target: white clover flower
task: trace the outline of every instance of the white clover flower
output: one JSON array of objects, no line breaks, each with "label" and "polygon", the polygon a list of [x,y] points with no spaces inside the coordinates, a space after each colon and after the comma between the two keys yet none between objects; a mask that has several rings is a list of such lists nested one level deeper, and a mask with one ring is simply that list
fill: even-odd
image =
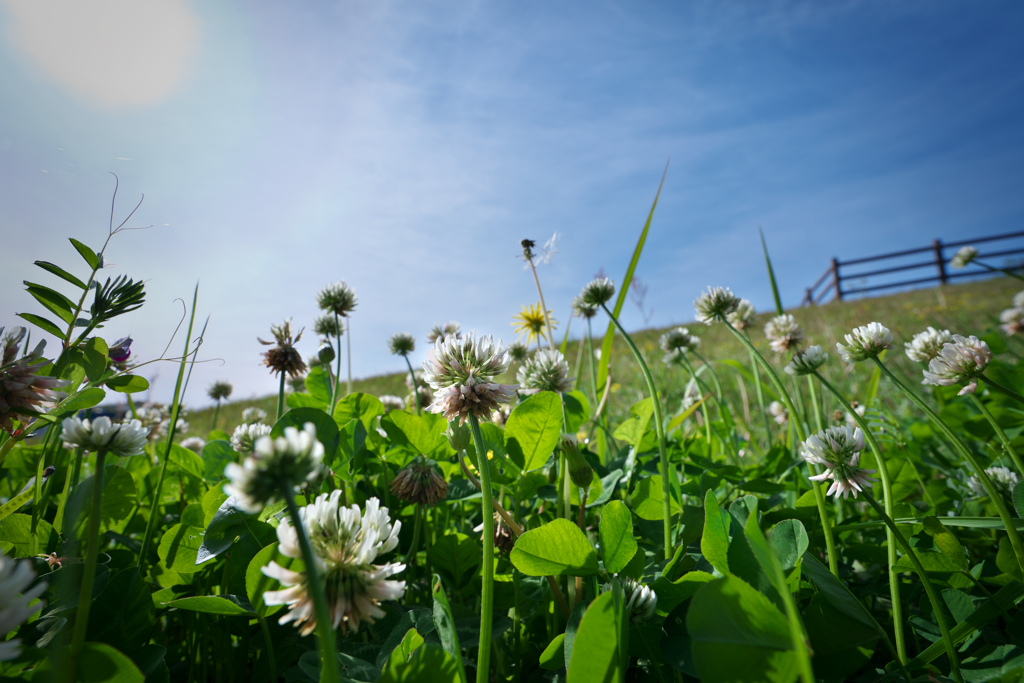
[{"label": "white clover flower", "polygon": [[727,320],[732,326],[738,330],[742,330],[749,326],[751,321],[756,313],[754,306],[749,300],[740,298],[734,311],[727,314]]},{"label": "white clover flower", "polygon": [[449,337],[442,341],[437,341],[423,365],[425,382],[434,390],[434,401],[427,409],[432,412],[443,413],[446,419],[451,420],[457,417],[463,424],[472,413],[481,419],[489,419],[494,409],[507,402],[515,395],[518,385],[504,385],[493,382],[497,377],[507,372],[510,362],[507,351],[503,349],[500,340],[496,345],[491,336],[483,336],[477,339],[472,331],[461,337]]},{"label": "white clover flower", "polygon": [[671,365],[679,360],[681,355],[687,352],[692,351],[699,347],[701,341],[699,337],[690,333],[688,329],[684,327],[678,327],[665,332],[659,339],[659,343],[660,347],[666,354],[663,359],[664,362]]},{"label": "white clover flower", "polygon": [[[314,503],[301,508],[299,512],[306,534],[310,541],[324,586],[332,627],[346,633],[356,633],[362,622],[372,623],[386,614],[380,607],[380,602],[399,599],[404,595],[406,582],[386,580],[406,568],[402,563],[373,564],[377,557],[397,548],[401,521],[395,521],[392,527],[387,508],[380,507],[377,497],[367,500],[364,513],[357,504],[348,508],[340,506],[341,490],[336,490],[329,494],[321,494]],[[282,624],[294,622],[304,637],[316,629],[316,615],[306,573],[291,571],[273,562],[261,569],[264,574],[279,581],[285,589],[263,593],[266,605],[286,604],[290,609],[278,622]],[[290,519],[285,517],[277,528],[280,552],[287,557],[302,559],[297,533]]]},{"label": "white clover flower", "polygon": [[557,350],[541,350],[536,352],[525,362],[519,368],[517,377],[522,393],[531,394],[543,391],[564,392],[571,392],[574,378],[569,377],[569,366],[562,353]]},{"label": "white clover flower", "polygon": [[257,407],[249,407],[242,411],[242,420],[246,423],[266,423],[267,417],[267,412]]},{"label": "white clover flower", "polygon": [[592,307],[596,309],[607,303],[615,295],[615,284],[608,278],[596,278],[585,286],[577,297],[581,305]]},{"label": "white clover flower", "polygon": [[879,323],[873,321],[866,326],[859,327],[853,330],[852,334],[845,334],[846,346],[840,343],[836,343],[836,348],[842,359],[850,365],[867,359],[876,357],[884,350],[893,348],[893,339],[890,331]]},{"label": "white clover flower", "polygon": [[788,410],[782,402],[774,401],[768,406],[768,412],[772,415],[775,422],[780,425],[785,425],[788,421]]},{"label": "white clover flower", "polygon": [[1013,306],[1016,308],[1024,308],[1024,290],[1016,294],[1013,298]]},{"label": "white clover flower", "polygon": [[389,412],[393,410],[403,410],[405,407],[405,400],[400,397],[392,395],[383,395],[378,398],[384,406],[386,412]]},{"label": "white clover flower", "polygon": [[450,336],[458,336],[460,332],[460,324],[454,320],[442,325],[435,325],[427,336],[427,340],[430,344],[434,345],[438,339],[443,340]]},{"label": "white clover flower", "polygon": [[66,446],[82,448],[90,452],[104,451],[111,455],[125,457],[141,454],[147,442],[148,431],[139,420],[114,424],[109,417],[102,416],[92,421],[75,417],[66,418],[62,424],[63,430],[62,437]]},{"label": "white clover flower", "polygon": [[928,370],[924,370],[924,384],[948,386],[965,384],[958,395],[973,394],[977,386],[977,378],[983,374],[992,358],[992,353],[987,344],[974,336],[966,337],[959,335],[953,335],[951,343],[946,343],[939,354],[929,362]]},{"label": "white clover flower", "polygon": [[597,314],[599,307],[584,302],[581,294],[573,298],[571,306],[574,316],[583,318],[588,320],[592,318]]},{"label": "white clover flower", "polygon": [[392,354],[406,356],[415,350],[415,341],[412,335],[407,333],[396,333],[390,337],[388,342],[389,350]]},{"label": "white clover flower", "polygon": [[784,369],[789,375],[799,376],[812,374],[825,364],[828,358],[828,354],[824,352],[821,346],[817,345],[813,345],[803,352],[795,352],[790,362]]},{"label": "white clover flower", "polygon": [[827,471],[822,474],[809,478],[814,481],[823,481],[831,478],[833,482],[826,495],[848,496],[851,492],[856,499],[858,492],[864,491],[862,487],[870,485],[871,479],[867,476],[876,470],[866,470],[858,467],[860,453],[865,447],[864,433],[859,429],[844,425],[831,427],[809,437],[801,446],[801,456],[809,463],[823,465]]},{"label": "white clover flower", "polygon": [[912,361],[928,363],[940,353],[944,344],[949,343],[952,339],[952,334],[947,330],[939,331],[930,326],[926,330],[915,335],[910,342],[904,342],[906,356]]},{"label": "white clover flower", "polygon": [[[1009,496],[1012,492],[1019,480],[1018,475],[1006,467],[991,467],[984,470],[989,477],[998,493]],[[966,483],[975,497],[983,497],[989,495],[976,475],[972,475]]]},{"label": "white clover flower", "polygon": [[1013,336],[1021,332],[1024,327],[1024,307],[1014,307],[1003,311],[1000,315],[1001,324],[1000,327],[1008,336]]},{"label": "white clover flower", "polygon": [[710,325],[717,321],[727,320],[727,315],[737,310],[740,300],[733,294],[729,288],[715,287],[709,287],[707,292],[701,294],[694,302],[694,306],[697,313],[697,321]]},{"label": "white clover flower", "polygon": [[206,444],[205,440],[200,437],[195,436],[182,439],[181,446],[194,452],[195,453],[201,453]]},{"label": "white clover flower", "polygon": [[239,425],[235,430],[231,438],[231,444],[234,450],[246,455],[251,454],[254,450],[256,441],[261,437],[269,435],[273,429],[267,424],[257,423]]},{"label": "white clover flower", "polygon": [[687,383],[684,392],[684,396],[681,403],[680,412],[684,412],[698,402],[702,397],[702,395],[698,385],[695,380],[691,378]]},{"label": "white clover flower", "polygon": [[976,248],[972,246],[964,246],[958,251],[950,261],[950,265],[956,269],[961,269],[965,267],[973,261],[978,256],[978,252]]},{"label": "white clover flower", "polygon": [[791,314],[783,314],[768,321],[764,328],[764,333],[769,340],[771,348],[777,353],[793,350],[804,342],[803,332]]},{"label": "white clover flower", "polygon": [[[36,575],[28,561],[17,561],[0,550],[0,636],[5,636],[19,627],[44,606],[42,601],[32,604],[47,588],[46,582],[40,582],[28,590],[28,586],[35,580]],[[0,662],[17,659],[21,653],[21,644],[20,639],[0,641]]]},{"label": "white clover flower", "polygon": [[318,476],[324,452],[323,446],[316,438],[315,424],[306,423],[302,432],[293,427],[286,427],[283,436],[274,438],[268,435],[256,439],[253,453],[240,464],[230,462],[223,471],[230,482],[224,486],[224,492],[237,498],[236,507],[250,513],[260,512],[268,503],[278,498],[281,487],[296,487],[307,481],[313,482]]},{"label": "white clover flower", "polygon": [[[647,621],[655,616],[657,605],[657,595],[650,587],[629,577],[620,577],[625,601],[625,612],[633,623],[639,623]],[[612,587],[610,583],[602,586],[604,592],[610,592]]]},{"label": "white clover flower", "polygon": [[[850,403],[858,417],[863,417],[866,413],[867,406],[859,404],[856,400]],[[852,413],[846,412],[844,416],[845,422],[852,428],[856,427],[858,423],[857,420]]]}]

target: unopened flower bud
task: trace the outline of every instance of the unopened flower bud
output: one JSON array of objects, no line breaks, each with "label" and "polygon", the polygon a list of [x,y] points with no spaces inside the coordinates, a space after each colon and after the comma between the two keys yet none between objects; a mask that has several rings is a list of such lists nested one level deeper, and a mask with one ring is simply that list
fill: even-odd
[{"label": "unopened flower bud", "polygon": [[452,448],[457,451],[463,451],[467,449],[471,441],[471,432],[469,427],[464,424],[460,424],[459,420],[451,420],[448,424],[448,428],[445,433]]},{"label": "unopened flower bud", "polygon": [[579,449],[577,437],[572,434],[563,434],[561,438],[561,444],[562,450],[566,457],[569,475],[573,483],[580,488],[586,488],[590,486],[593,478],[593,471],[591,467],[583,457]]},{"label": "unopened flower bud", "polygon": [[326,341],[321,344],[316,355],[322,364],[329,364],[335,360],[336,354],[333,346],[328,342]]}]

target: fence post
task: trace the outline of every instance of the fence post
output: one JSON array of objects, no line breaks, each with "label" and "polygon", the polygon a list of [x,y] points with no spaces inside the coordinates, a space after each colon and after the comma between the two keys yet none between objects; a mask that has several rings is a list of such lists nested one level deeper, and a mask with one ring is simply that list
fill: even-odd
[{"label": "fence post", "polygon": [[943,254],[943,247],[940,239],[933,240],[933,247],[936,257],[936,263],[938,268],[940,284],[943,285],[947,284],[947,277]]},{"label": "fence post", "polygon": [[811,288],[805,288],[805,297],[800,306],[806,306],[813,305],[812,292]]},{"label": "fence post", "polygon": [[835,295],[833,299],[842,301],[843,297],[843,293],[841,287],[841,278],[839,274],[839,263],[836,258],[831,258],[831,270],[833,277],[833,282],[835,290]]}]

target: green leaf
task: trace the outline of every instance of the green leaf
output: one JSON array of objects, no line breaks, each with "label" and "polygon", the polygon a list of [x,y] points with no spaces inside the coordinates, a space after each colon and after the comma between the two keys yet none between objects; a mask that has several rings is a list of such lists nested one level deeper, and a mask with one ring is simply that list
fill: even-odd
[{"label": "green leaf", "polygon": [[56,315],[66,323],[71,323],[73,319],[73,312],[75,305],[63,295],[49,288],[26,281],[24,283],[29,294],[49,311]]},{"label": "green leaf", "polygon": [[203,542],[204,529],[179,524],[172,527],[163,535],[158,548],[158,555],[164,567],[173,571],[184,574],[199,572],[203,568],[196,566],[196,559]]},{"label": "green leaf", "polygon": [[80,658],[78,683],[144,683],[145,679],[141,672],[132,660],[116,649],[104,643],[88,642],[83,645]]},{"label": "green leaf", "polygon": [[106,393],[102,388],[94,387],[85,390],[73,396],[62,406],[62,410],[73,413],[82,410],[96,406],[106,398]]},{"label": "green leaf", "polygon": [[87,290],[87,286],[75,276],[69,273],[58,266],[49,262],[38,260],[33,264],[59,277],[69,283],[83,290]]},{"label": "green leaf", "polygon": [[[134,508],[137,498],[136,486],[133,478],[126,468],[110,465],[103,469],[103,492],[100,511],[100,533],[105,532],[128,518]],[[91,504],[95,475],[91,475],[81,482],[72,492],[67,504],[69,510],[80,510],[77,520],[76,530],[84,530],[88,528],[88,520],[91,515]]]},{"label": "green leaf", "polygon": [[[918,548],[916,552],[917,557],[926,572],[952,573],[961,571],[955,562],[942,552],[931,550],[925,550]],[[911,572],[916,570],[908,555],[904,555],[893,567],[894,570],[899,571]]]},{"label": "green leaf", "polygon": [[[170,463],[179,470],[201,481],[204,479],[205,469],[205,465],[200,456],[176,443],[171,445],[169,459]],[[157,446],[158,453],[166,453],[166,443]]]},{"label": "green leaf", "polygon": [[777,483],[764,479],[754,479],[742,483],[737,487],[742,491],[754,493],[777,493],[786,490],[786,486],[782,484]]},{"label": "green leaf", "polygon": [[65,332],[60,329],[57,325],[47,319],[37,315],[28,313],[18,313],[16,315],[33,324],[45,331],[55,336],[61,340],[66,340]]},{"label": "green leaf", "polygon": [[323,458],[325,462],[333,462],[338,450],[340,438],[337,424],[328,414],[321,410],[313,408],[299,408],[287,411],[274,425],[270,436],[276,438],[283,435],[285,428],[292,427],[302,431],[306,423],[312,423],[316,429],[316,438],[324,446],[324,454]]},{"label": "green leaf", "polygon": [[560,633],[552,640],[541,654],[539,661],[541,668],[551,671],[556,671],[562,669],[565,665],[564,647],[565,633]]},{"label": "green leaf", "polygon": [[545,464],[557,445],[562,431],[561,398],[557,393],[544,391],[534,395],[519,403],[512,411],[506,424],[504,434],[506,451],[513,460],[523,463],[522,468],[525,473],[538,468]]},{"label": "green leaf", "polygon": [[[342,675],[342,683],[373,683],[381,677],[382,673],[380,669],[368,662],[343,653],[338,653],[339,669]],[[319,653],[315,651],[310,651],[303,654],[299,659],[298,667],[313,681],[320,681],[322,664]]]},{"label": "green leaf", "polygon": [[[395,623],[389,623],[391,629],[384,641],[378,645],[375,663],[379,668],[384,668],[390,659],[399,659],[406,662],[417,647],[423,643],[423,639],[419,634],[427,635],[434,630],[431,611],[421,607],[415,607],[401,615]],[[410,639],[410,633],[416,633],[414,637]],[[404,653],[400,650],[404,645]]]},{"label": "green leaf", "polygon": [[430,563],[441,576],[447,580],[454,589],[458,590],[468,585],[477,574],[482,560],[481,544],[475,539],[462,534],[447,534],[441,538],[429,550]]},{"label": "green leaf", "polygon": [[245,532],[250,519],[255,520],[256,516],[244,512],[235,507],[235,497],[228,497],[219,507],[205,531],[203,541],[197,555],[196,564],[201,564],[215,557],[229,548],[234,542],[235,538]]},{"label": "green leaf", "polygon": [[263,596],[265,592],[282,588],[275,579],[266,576],[261,570],[272,561],[284,568],[297,572],[304,571],[304,565],[301,560],[288,557],[279,552],[279,544],[275,542],[268,545],[257,552],[249,563],[245,573],[245,586],[248,599],[255,612],[265,617],[270,615],[282,609],[283,605],[267,606],[263,601]]},{"label": "green leaf", "polygon": [[326,406],[330,403],[332,391],[330,379],[322,367],[318,366],[310,369],[305,379],[305,386],[308,393],[314,398],[320,401]]},{"label": "green leaf", "polygon": [[146,679],[147,683],[168,683],[170,679],[170,674],[165,660],[167,651],[165,647],[153,644],[149,644],[133,652],[131,658]]},{"label": "green leaf", "polygon": [[453,452],[444,433],[446,422],[433,414],[418,416],[402,410],[394,410],[381,418],[381,426],[395,445],[404,447],[416,454],[421,454],[437,459],[450,456]]},{"label": "green leaf", "polygon": [[694,595],[704,584],[716,579],[713,575],[703,571],[695,570],[686,573],[674,582],[670,581],[663,575],[655,581],[652,587],[658,597],[657,609],[659,613],[668,614],[677,606]]},{"label": "green leaf", "polygon": [[803,525],[799,520],[790,519],[779,522],[773,529],[770,540],[771,547],[778,559],[782,570],[787,571],[793,568],[807,550],[809,543],[808,535]]},{"label": "green leaf", "polygon": [[199,596],[183,598],[165,603],[165,607],[210,614],[228,616],[244,616],[248,618],[255,618],[256,614],[246,598],[232,595],[218,595],[216,596]]},{"label": "green leaf", "polygon": [[621,424],[617,427],[614,433],[615,438],[626,442],[638,450],[648,429],[653,412],[653,403],[649,397],[631,406],[629,410],[630,416]]},{"label": "green leaf", "polygon": [[224,476],[224,469],[228,463],[237,461],[239,454],[232,447],[229,441],[217,439],[207,442],[202,449],[201,457],[204,463],[204,479],[209,482],[220,481]]},{"label": "green leaf", "polygon": [[722,574],[729,574],[728,552],[729,548],[729,538],[728,531],[730,523],[726,513],[720,510],[713,490],[709,489],[705,496],[705,512],[703,533],[701,539],[701,551],[705,558]]},{"label": "green leaf", "polygon": [[458,667],[455,659],[441,648],[432,644],[426,644],[417,648],[409,662],[389,661],[388,665],[377,683],[456,683],[460,680]]},{"label": "green leaf", "polygon": [[737,577],[727,576],[705,584],[694,596],[685,620],[691,639],[692,658],[703,683],[790,682],[797,677],[797,660],[793,652],[786,618],[767,598]]},{"label": "green leaf", "polygon": [[[639,481],[631,496],[631,503],[634,513],[642,519],[650,521],[660,520],[664,519],[664,500],[662,479],[661,475],[653,475]],[[679,502],[673,497],[670,503],[670,513],[674,516],[680,512]]]},{"label": "green leaf", "polygon": [[804,552],[801,568],[803,572],[818,589],[840,613],[864,625],[872,628],[883,637],[887,638],[885,632],[871,614],[849,589],[834,576],[830,572],[823,564],[809,552]]},{"label": "green leaf", "polygon": [[33,520],[31,515],[15,513],[0,521],[0,543],[9,543],[15,549],[13,555],[17,557],[31,556],[46,551],[48,547],[55,546],[57,541],[57,536],[49,522],[44,519],[37,519],[36,531],[32,533]]},{"label": "green leaf", "polygon": [[620,680],[625,672],[619,668],[622,645],[621,638],[621,625],[622,619],[621,608],[617,610],[612,592],[605,592],[592,602],[587,609],[576,632],[566,678],[567,683],[610,683],[615,680]]},{"label": "green leaf", "polygon": [[103,591],[93,603],[89,616],[87,640],[103,642],[126,652],[132,652],[146,644],[156,620],[155,609],[149,587],[140,575],[137,567],[130,567],[117,572],[108,581]]},{"label": "green leaf", "polygon": [[338,427],[343,427],[352,419],[359,419],[367,431],[373,429],[373,422],[374,418],[385,413],[383,405],[376,396],[362,393],[355,393],[347,395],[336,404],[333,415],[333,419]]},{"label": "green leaf", "polygon": [[934,544],[943,554],[947,556],[958,569],[965,571],[969,569],[969,563],[963,547],[956,535],[947,529],[937,517],[928,515],[925,519],[925,530],[932,538]]},{"label": "green leaf", "polygon": [[1015,485],[1012,496],[1015,510],[1017,513],[1019,518],[1024,518],[1024,492],[1024,480]]},{"label": "green leaf", "polygon": [[[633,275],[644,247],[654,213],[667,173],[668,166],[667,163],[648,216],[633,253],[624,278],[618,285],[618,295],[615,306],[612,312],[617,319],[625,302]],[[614,322],[610,321],[602,342],[600,354],[601,361],[598,365],[597,387],[604,387],[608,375],[615,330]]]},{"label": "green leaf", "polygon": [[565,519],[556,519],[538,528],[528,531],[519,537],[511,553],[511,561],[520,571],[529,576],[588,576],[597,574],[599,570],[597,556],[589,541],[577,525]]},{"label": "green leaf", "polygon": [[462,652],[451,607],[443,588],[440,576],[434,573],[432,583],[433,605],[433,622],[443,648],[454,659],[457,664],[459,675],[459,680],[464,683],[468,683],[462,660]]},{"label": "green leaf", "polygon": [[69,238],[71,243],[86,262],[93,270],[97,270],[100,264],[99,259],[93,250],[79,241],[73,238]]},{"label": "green leaf", "polygon": [[631,514],[628,508],[620,501],[611,501],[602,510],[599,524],[600,542],[605,569],[608,573],[613,574],[620,572],[629,562],[637,551],[638,545],[633,533]]},{"label": "green leaf", "polygon": [[677,415],[671,420],[666,429],[666,434],[670,433],[680,425],[694,413],[698,410],[703,403],[710,398],[711,394],[709,394],[704,396],[681,413]]},{"label": "green leaf", "polygon": [[147,390],[149,387],[149,381],[142,377],[135,375],[119,375],[106,380],[105,385],[109,388],[120,393],[135,393]]},{"label": "green leaf", "polygon": [[106,370],[108,362],[108,346],[105,340],[99,337],[92,337],[85,342],[81,347],[85,357],[84,367],[86,375],[91,382],[97,382],[102,376]]},{"label": "green leaf", "polygon": [[589,401],[584,393],[578,390],[575,390],[569,393],[563,394],[563,400],[565,409],[567,425],[566,432],[575,434],[590,418],[590,408]]},{"label": "green leaf", "polygon": [[329,408],[327,403],[304,392],[292,392],[286,398],[286,405],[292,409],[307,407],[325,411]]},{"label": "green leaf", "polygon": [[35,490],[34,478],[29,480],[24,489],[18,494],[2,505],[0,505],[0,521],[14,513],[33,498]]},{"label": "green leaf", "polygon": [[812,597],[809,605],[803,613],[803,619],[814,655],[812,662],[816,678],[835,680],[847,680],[870,659],[879,636],[875,630],[843,614],[834,608],[821,592]]}]

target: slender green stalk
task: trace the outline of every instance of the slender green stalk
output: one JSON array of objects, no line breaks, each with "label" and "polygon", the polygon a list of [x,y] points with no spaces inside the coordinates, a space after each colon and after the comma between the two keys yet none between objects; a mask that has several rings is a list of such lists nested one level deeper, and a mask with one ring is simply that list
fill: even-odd
[{"label": "slender green stalk", "polygon": [[419,390],[419,385],[409,359],[407,355],[403,355],[406,361],[413,384],[414,390],[414,402],[416,407],[417,415],[421,415],[420,399]]},{"label": "slender green stalk", "polygon": [[872,359],[885,375],[930,418],[931,422],[939,429],[953,446],[968,462],[989,496],[1005,528],[1018,563],[1024,573],[1024,544],[1003,500],[988,474],[967,447],[939,416],[918,396],[908,388],[876,357]]},{"label": "slender green stalk", "polygon": [[[964,683],[958,660],[956,648],[945,619],[942,602],[936,592],[926,571],[921,564],[916,554],[897,527],[894,521],[868,492],[864,491],[864,498],[876,511],[891,531],[911,561],[922,582],[924,588],[931,605],[937,623],[940,629],[954,678],[960,683]],[[884,465],[880,462],[880,468]]]},{"label": "slender green stalk", "polygon": [[352,394],[352,364],[351,341],[351,332],[350,328],[351,324],[350,318],[346,317],[345,332],[347,347],[347,394]]},{"label": "slender green stalk", "polygon": [[[819,373],[813,373],[825,388],[833,394],[853,417],[864,434],[877,462],[878,471],[883,490],[883,501],[886,514],[891,518],[895,517],[891,482],[881,450],[866,421],[853,407],[842,394]],[[886,527],[887,554],[890,594],[893,610],[893,618],[898,660],[903,664],[907,662],[906,640],[904,628],[903,609],[900,592],[899,573],[893,569],[898,560],[896,550],[895,538],[892,530]],[[808,375],[809,385],[813,386],[810,381],[812,377]]]},{"label": "slender green stalk", "polygon": [[470,413],[469,419],[478,461],[481,484],[483,528],[482,575],[482,585],[480,627],[477,666],[477,683],[489,683],[489,665],[490,661],[494,595],[493,575],[494,565],[494,528],[493,497],[491,489],[489,468],[486,458],[486,452],[477,417]]},{"label": "slender green stalk", "polygon": [[981,375],[980,379],[981,379],[991,388],[1021,403],[1024,403],[1024,396],[1023,396],[1009,388],[1002,385],[992,380],[986,375]]},{"label": "slender green stalk", "polygon": [[[805,437],[799,415],[794,406],[793,402],[781,381],[767,361],[758,353],[749,339],[737,330],[726,320],[722,320],[723,324],[727,326],[762,366],[791,415],[790,424],[800,442],[804,441]],[[832,574],[838,578],[838,560],[830,521],[829,521],[823,493],[819,482],[811,481],[812,486],[824,533],[830,570]],[[808,463],[808,468],[817,476],[817,468]]]},{"label": "slender green stalk", "polygon": [[291,523],[295,530],[300,547],[307,577],[307,588],[313,599],[317,633],[320,645],[322,664],[320,681],[327,683],[340,683],[338,660],[335,647],[335,636],[324,591],[324,584],[304,525],[290,484],[286,483],[279,488],[285,498],[286,506]]},{"label": "slender green stalk", "polygon": [[768,415],[767,406],[765,400],[759,368],[753,351],[748,349],[748,353],[750,358],[752,374],[753,374],[758,405],[763,419],[766,432],[766,438],[769,450],[771,446],[772,434],[771,421]]},{"label": "slender green stalk", "polygon": [[550,321],[542,290],[532,257],[526,259],[531,269],[539,295],[541,307],[545,322],[545,330],[551,350],[555,350],[555,345],[552,334]]},{"label": "slender green stalk", "polygon": [[716,400],[720,403],[724,400],[720,383],[716,373],[712,365],[695,350],[689,352],[691,352],[706,366],[711,376],[715,389]]},{"label": "slender green stalk", "polygon": [[92,598],[92,592],[98,555],[99,533],[103,487],[103,472],[106,452],[102,450],[96,453],[96,470],[93,483],[92,502],[89,523],[87,556],[83,572],[78,605],[75,615],[75,621],[71,645],[66,666],[66,682],[71,683],[77,679],[77,671],[80,654],[85,641]]},{"label": "slender green stalk", "polygon": [[1024,281],[1024,277],[1012,272],[1011,270],[994,267],[979,261],[975,259],[971,262],[992,272],[999,272],[1019,280]]},{"label": "slender green stalk", "polygon": [[279,388],[277,407],[275,417],[275,423],[281,418],[284,413],[284,409],[286,373],[282,370],[280,373]]},{"label": "slender green stalk", "polygon": [[605,304],[601,304],[603,309],[621,333],[639,365],[644,376],[651,397],[658,441],[662,480],[664,551],[666,560],[670,560],[672,556],[671,527],[671,484],[674,479],[674,471],[670,469],[667,453],[666,439],[659,395],[655,387],[652,376],[642,355],[629,335]]},{"label": "slender green stalk", "polygon": [[417,555],[421,532],[422,522],[422,504],[418,502],[415,509],[414,522],[414,529],[413,538],[408,552],[406,556],[406,563],[411,570],[411,578],[415,578],[417,559]]},{"label": "slender green stalk", "polygon": [[972,392],[970,396],[977,406],[985,416],[994,430],[1003,446],[1004,449],[1011,458],[1016,468],[1019,475],[1024,476],[1024,466],[1019,455],[1012,446],[1010,441],[1007,436],[985,404]]},{"label": "slender green stalk", "polygon": [[[702,415],[705,423],[705,429],[706,439],[708,443],[708,457],[713,456],[713,447],[711,423],[706,400],[700,406]],[[679,355],[687,370],[703,394],[705,388],[703,383],[698,378],[691,364],[684,354]]]},{"label": "slender green stalk", "polygon": [[338,313],[334,311],[336,338],[335,336],[337,351],[335,376],[332,388],[330,408],[332,416],[338,397],[340,384],[341,362],[341,341],[342,331],[341,324]]},{"label": "slender green stalk", "polygon": [[211,428],[211,430],[215,430],[217,423],[219,415],[219,411],[221,406],[221,399],[218,398],[215,407]]},{"label": "slender green stalk", "polygon": [[824,430],[825,426],[822,413],[821,404],[817,395],[813,380],[811,376],[807,376],[807,383],[814,414],[816,427],[820,431]]},{"label": "slender green stalk", "polygon": [[575,364],[575,370],[573,375],[574,379],[574,385],[578,386],[583,355],[584,347],[584,339],[581,337],[577,345],[577,356]]}]

